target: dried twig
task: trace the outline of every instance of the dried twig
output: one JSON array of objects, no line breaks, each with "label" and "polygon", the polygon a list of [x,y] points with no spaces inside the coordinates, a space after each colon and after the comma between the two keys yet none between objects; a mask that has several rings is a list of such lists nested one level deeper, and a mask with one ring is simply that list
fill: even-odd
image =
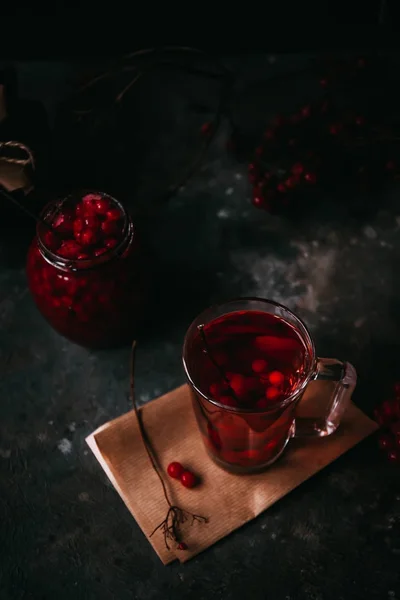
[{"label": "dried twig", "polygon": [[173,505],[168,494],[164,481],[149,441],[145,431],[142,419],[136,403],[134,388],[134,366],[136,350],[136,340],[132,345],[130,365],[130,394],[133,406],[138,422],[140,434],[151,464],[161,483],[165,499],[169,507],[166,518],[153,530],[149,537],[152,537],[156,531],[161,530],[163,534],[166,547],[170,551],[169,541],[174,541],[177,545],[177,549],[183,550],[187,550],[187,546],[182,540],[182,535],[180,529],[181,525],[191,519],[191,525],[196,521],[203,523],[207,523],[208,519],[200,515],[193,514],[177,506]]}]

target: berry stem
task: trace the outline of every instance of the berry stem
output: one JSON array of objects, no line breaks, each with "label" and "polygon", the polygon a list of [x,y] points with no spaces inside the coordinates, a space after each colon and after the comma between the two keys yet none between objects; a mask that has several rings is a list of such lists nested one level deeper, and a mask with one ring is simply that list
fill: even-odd
[{"label": "berry stem", "polygon": [[139,428],[143,443],[152,466],[158,477],[161,483],[166,501],[171,509],[172,506],[163,478],[158,468],[155,460],[153,456],[153,452],[150,446],[150,443],[147,437],[142,420],[141,416],[138,409],[134,389],[134,366],[136,351],[136,339],[132,345],[130,367],[130,393],[133,406],[138,422]]},{"label": "berry stem", "polygon": [[171,540],[176,543],[179,550],[187,549],[186,545],[182,540],[180,529],[180,525],[191,519],[191,525],[196,521],[203,523],[208,523],[208,518],[195,514],[193,514],[177,506],[173,505],[170,499],[161,473],[156,460],[154,451],[147,436],[139,410],[137,406],[134,388],[134,367],[136,351],[136,341],[133,341],[132,345],[130,361],[130,396],[138,423],[141,437],[151,464],[161,483],[165,499],[169,507],[166,518],[153,530],[149,537],[152,537],[156,531],[160,530],[163,532],[164,540],[167,550],[171,549],[168,541]]}]

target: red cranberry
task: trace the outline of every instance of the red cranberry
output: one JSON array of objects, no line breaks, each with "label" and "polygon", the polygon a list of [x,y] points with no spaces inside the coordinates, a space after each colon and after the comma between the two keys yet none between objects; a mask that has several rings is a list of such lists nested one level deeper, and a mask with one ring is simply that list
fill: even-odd
[{"label": "red cranberry", "polygon": [[78,260],[87,260],[89,257],[90,256],[86,253],[82,252],[77,256]]},{"label": "red cranberry", "polygon": [[196,484],[197,482],[196,477],[191,471],[187,470],[185,470],[181,475],[180,479],[183,486],[189,488],[193,488]]},{"label": "red cranberry", "polygon": [[239,374],[233,374],[231,378],[230,379],[230,386],[238,397],[246,393],[246,383],[245,378],[243,375]]},{"label": "red cranberry", "polygon": [[106,220],[101,223],[101,228],[103,232],[106,236],[110,236],[114,235],[118,233],[118,225],[116,221],[112,220]]},{"label": "red cranberry", "polygon": [[277,189],[280,193],[284,193],[286,192],[286,188],[285,184],[281,182],[281,183],[278,184]]},{"label": "red cranberry", "polygon": [[105,246],[109,249],[111,249],[117,246],[118,242],[118,240],[114,238],[110,238],[105,241]]},{"label": "red cranberry", "polygon": [[58,250],[59,255],[65,258],[73,259],[77,259],[81,249],[77,242],[73,240],[64,240]]},{"label": "red cranberry", "polygon": [[87,195],[83,197],[82,202],[83,208],[82,206],[82,211],[85,216],[91,216],[95,215],[97,211],[96,206],[97,201],[101,200],[102,198],[100,195],[96,194],[87,194]]},{"label": "red cranberry", "polygon": [[44,234],[42,239],[45,246],[49,249],[53,251],[57,250],[59,246],[59,241],[57,235],[55,235],[52,231],[48,230]]},{"label": "red cranberry", "polygon": [[182,542],[180,542],[177,547],[178,550],[184,551],[188,549],[188,547],[186,543]]},{"label": "red cranberry", "polygon": [[304,170],[304,166],[300,163],[298,162],[299,163],[295,163],[292,168],[291,171],[294,175],[300,175],[302,174]]},{"label": "red cranberry", "polygon": [[106,214],[106,213],[110,208],[110,202],[106,199],[102,197],[98,199],[94,202],[97,213],[102,214]]},{"label": "red cranberry", "polygon": [[256,208],[260,208],[260,209],[268,207],[267,206],[267,204],[263,196],[261,195],[255,194],[252,199],[252,203]]},{"label": "red cranberry", "polygon": [[94,215],[85,215],[84,220],[83,218],[84,227],[86,227],[90,229],[97,229],[99,226],[99,222],[98,218]]},{"label": "red cranberry", "polygon": [[93,245],[98,242],[98,237],[96,233],[93,229],[85,229],[80,235],[80,241],[83,246],[88,246]]},{"label": "red cranberry", "polygon": [[94,252],[95,256],[98,257],[102,255],[107,252],[107,248],[101,247],[103,248],[97,248]]},{"label": "red cranberry", "polygon": [[399,463],[400,461],[400,449],[393,449],[388,452],[388,460],[391,462],[395,463]]},{"label": "red cranberry", "polygon": [[284,376],[280,371],[274,370],[276,371],[271,371],[268,376],[269,382],[274,386],[278,387],[284,384]]},{"label": "red cranberry", "polygon": [[273,386],[266,388],[266,392],[265,395],[268,400],[275,400],[280,396],[280,392],[279,389]]},{"label": "red cranberry", "polygon": [[267,367],[267,362],[263,359],[255,359],[252,364],[252,370],[257,373],[261,373],[265,371]]},{"label": "red cranberry", "polygon": [[79,202],[76,206],[75,209],[75,213],[77,217],[85,215],[84,214],[84,206],[83,202]]},{"label": "red cranberry", "polygon": [[79,234],[83,231],[84,227],[84,222],[82,218],[76,218],[73,223],[73,228],[74,234]]},{"label": "red cranberry", "polygon": [[384,401],[380,408],[380,412],[381,414],[384,418],[386,422],[396,417],[398,413],[398,403],[394,400],[387,400],[385,401]]},{"label": "red cranberry", "polygon": [[383,434],[379,439],[379,447],[384,450],[388,450],[392,448],[394,444],[394,439],[392,438],[394,437],[389,434]]},{"label": "red cranberry", "polygon": [[219,400],[221,396],[226,395],[230,390],[229,385],[225,381],[223,382],[215,383],[211,384],[209,389],[210,393],[211,396],[216,399]]},{"label": "red cranberry", "polygon": [[174,461],[176,462],[172,462],[168,465],[167,470],[169,476],[176,479],[180,479],[184,471],[184,469],[181,463]]},{"label": "red cranberry", "polygon": [[317,180],[315,173],[306,173],[304,176],[305,181],[306,181],[311,184],[315,184]]},{"label": "red cranberry", "polygon": [[237,404],[233,397],[226,395],[224,395],[219,397],[219,402],[225,406],[232,407],[237,407]]},{"label": "red cranberry", "polygon": [[111,208],[107,211],[106,216],[107,214],[107,219],[116,221],[120,219],[121,218],[121,214],[119,209],[117,208]]},{"label": "red cranberry", "polygon": [[72,230],[73,224],[72,218],[68,215],[64,214],[59,214],[61,215],[56,216],[55,221],[54,219],[53,227],[58,231],[64,234],[70,234]]},{"label": "red cranberry", "polygon": [[289,177],[284,183],[285,186],[290,189],[294,188],[298,182],[298,178],[296,177]]}]

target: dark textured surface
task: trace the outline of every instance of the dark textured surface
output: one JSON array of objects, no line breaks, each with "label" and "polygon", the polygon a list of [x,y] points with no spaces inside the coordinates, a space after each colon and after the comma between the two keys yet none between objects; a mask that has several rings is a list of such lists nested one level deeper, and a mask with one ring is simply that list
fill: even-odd
[{"label": "dark textured surface", "polygon": [[[128,349],[92,353],[58,337],[38,314],[29,295],[23,269],[1,269],[0,278],[0,599],[155,600],[186,598],[213,599],[333,600],[400,599],[398,576],[400,555],[400,470],[385,463],[372,437],[275,505],[262,516],[185,565],[164,568],[86,446],[84,437],[99,425],[129,409],[128,390]],[[251,208],[245,166],[238,166],[225,152],[226,135],[222,129],[203,168],[174,201],[152,221],[149,234],[164,275],[158,281],[162,296],[153,324],[137,350],[137,392],[142,404],[184,382],[180,359],[181,342],[190,320],[209,303],[238,295],[260,295],[280,301],[297,311],[308,322],[321,355],[348,359],[356,365],[360,380],[353,400],[368,413],[386,395],[388,384],[398,376],[400,293],[397,278],[400,250],[400,216],[396,189],[377,199],[380,209],[368,222],[352,221],[329,200],[302,223],[290,224]],[[61,87],[55,77],[50,87],[45,66],[36,69],[49,106]],[[240,71],[273,69],[273,59],[250,58]],[[32,68],[23,67],[27,91],[34,90]]]}]

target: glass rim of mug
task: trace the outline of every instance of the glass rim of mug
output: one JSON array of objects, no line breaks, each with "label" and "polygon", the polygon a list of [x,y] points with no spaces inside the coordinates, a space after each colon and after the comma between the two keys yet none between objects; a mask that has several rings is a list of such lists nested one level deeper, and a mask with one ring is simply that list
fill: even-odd
[{"label": "glass rim of mug", "polygon": [[[191,323],[186,332],[183,344],[182,359],[186,377],[189,383],[200,396],[212,404],[229,412],[253,414],[267,413],[290,404],[300,395],[302,394],[310,381],[314,378],[316,363],[316,354],[315,345],[312,337],[305,322],[290,309],[284,305],[278,302],[264,298],[251,296],[247,297],[237,297],[228,301],[212,305],[200,313]],[[261,304],[275,306],[290,314],[296,325],[296,330],[306,347],[306,352],[311,352],[310,363],[307,374],[301,382],[296,387],[292,394],[281,401],[272,404],[269,407],[262,409],[239,407],[231,407],[219,402],[202,391],[199,387],[193,380],[190,374],[190,370],[187,363],[188,347],[189,339],[200,324],[205,324],[213,321],[219,317],[206,318],[219,309],[227,308],[223,315],[233,314],[239,310],[229,310],[229,305],[241,303],[256,302]],[[249,308],[249,312],[257,310]]]}]

